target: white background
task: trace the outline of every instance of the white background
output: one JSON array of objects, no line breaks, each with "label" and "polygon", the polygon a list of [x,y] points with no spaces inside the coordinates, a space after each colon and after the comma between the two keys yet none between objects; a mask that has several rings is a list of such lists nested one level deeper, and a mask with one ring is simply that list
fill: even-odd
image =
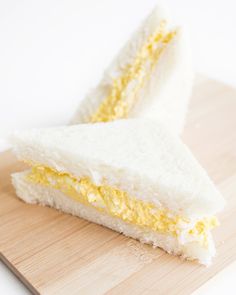
[{"label": "white background", "polygon": [[[87,90],[96,84],[106,66],[128,37],[155,4],[155,0],[92,0],[50,0],[44,1],[0,0],[0,150],[5,147],[5,138],[13,129],[20,128],[59,125],[67,123],[74,112],[80,98],[84,96]],[[164,2],[168,6],[175,22],[188,28],[192,45],[194,61],[196,71],[203,73],[232,85],[236,87],[236,37],[235,33],[236,23],[236,4],[234,0],[169,0]],[[197,291],[196,294],[236,294],[236,288],[234,282],[236,275],[236,265],[235,263]],[[24,288],[0,263],[0,294],[27,294]]]}]

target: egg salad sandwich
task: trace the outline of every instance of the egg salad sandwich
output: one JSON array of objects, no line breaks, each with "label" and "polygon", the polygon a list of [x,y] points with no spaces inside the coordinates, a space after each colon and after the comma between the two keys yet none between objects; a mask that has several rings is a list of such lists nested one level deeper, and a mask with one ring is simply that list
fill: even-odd
[{"label": "egg salad sandwich", "polygon": [[171,26],[171,22],[165,10],[161,7],[156,7],[121,50],[105,72],[103,77],[99,84],[82,100],[72,120],[71,124],[84,123],[105,122],[123,118],[143,117],[146,118],[158,119],[165,123],[173,131],[178,134],[182,132],[188,101],[192,87],[193,73],[190,50],[183,29]]},{"label": "egg salad sandwich", "polygon": [[224,201],[204,170],[198,163],[187,148],[178,138],[156,122],[148,120],[125,119],[106,123],[84,124],[56,128],[22,131],[14,134],[11,140],[13,144],[13,150],[19,159],[29,164],[29,170],[12,175],[12,180],[19,198],[28,203],[37,203],[55,208],[107,227],[125,235],[163,249],[168,252],[192,260],[196,260],[203,264],[209,264],[215,252],[211,231],[217,224],[215,213],[223,208]]}]

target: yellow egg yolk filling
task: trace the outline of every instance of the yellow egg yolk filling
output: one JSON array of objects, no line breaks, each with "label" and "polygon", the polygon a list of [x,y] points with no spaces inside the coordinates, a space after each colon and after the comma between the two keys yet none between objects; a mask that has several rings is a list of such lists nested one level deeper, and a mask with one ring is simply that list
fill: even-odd
[{"label": "yellow egg yolk filling", "polygon": [[138,93],[145,85],[150,78],[153,71],[162,53],[165,49],[167,45],[173,38],[176,34],[176,31],[166,31],[166,22],[162,21],[159,28],[152,34],[148,37],[145,43],[138,51],[132,63],[126,65],[122,70],[122,74],[113,80],[113,82],[108,94],[104,99],[96,111],[88,121],[93,123],[98,122],[105,122],[128,117],[130,111],[133,107],[137,99]]},{"label": "yellow egg yolk filling", "polygon": [[[149,202],[145,202],[131,196],[127,193],[107,185],[103,185],[99,186],[94,184],[88,177],[78,179],[67,173],[62,173],[48,167],[42,166],[33,166],[30,172],[27,176],[27,180],[37,184],[51,187],[59,190],[69,197],[81,203],[92,207],[102,212],[121,219],[128,223],[164,234],[169,234],[176,237],[181,234],[183,226],[191,224],[189,219],[187,218],[173,213],[169,210],[165,208],[158,208],[153,204]],[[198,221],[188,229],[188,234],[198,239],[201,244],[207,246],[208,244],[208,232],[218,224],[216,217],[207,217]]]}]

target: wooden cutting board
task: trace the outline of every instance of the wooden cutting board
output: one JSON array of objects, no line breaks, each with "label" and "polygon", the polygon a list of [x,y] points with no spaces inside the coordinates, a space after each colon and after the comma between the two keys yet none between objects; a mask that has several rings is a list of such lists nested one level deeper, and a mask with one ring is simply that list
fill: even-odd
[{"label": "wooden cutting board", "polygon": [[45,208],[35,205],[28,205],[17,199],[10,181],[10,173],[24,169],[23,165],[18,163],[9,151],[0,155],[0,244],[1,258],[26,285],[35,294],[121,294],[189,294],[226,266],[236,259],[236,94],[236,90],[218,82],[203,78],[199,78],[196,82],[190,106],[186,128],[183,138],[206,169],[228,202],[226,209],[220,216],[221,226],[214,230],[214,235],[218,254],[211,267],[207,268],[169,255],[159,249],[154,249],[103,227],[78,218],[63,214],[53,209]]}]

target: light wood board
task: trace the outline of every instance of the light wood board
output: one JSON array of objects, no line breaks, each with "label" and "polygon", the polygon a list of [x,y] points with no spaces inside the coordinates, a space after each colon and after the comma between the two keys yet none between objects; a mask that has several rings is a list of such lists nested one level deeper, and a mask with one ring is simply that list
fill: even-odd
[{"label": "light wood board", "polygon": [[236,90],[217,82],[201,78],[196,83],[190,105],[184,139],[201,163],[206,169],[228,202],[225,211],[219,215],[222,225],[213,231],[217,249],[217,256],[214,260],[212,266],[208,268],[168,255],[164,251],[146,246],[113,231],[78,218],[63,214],[55,210],[34,205],[28,205],[17,199],[10,181],[10,173],[24,169],[23,165],[18,163],[10,153],[6,152],[0,155],[0,246],[1,258],[35,294],[108,294],[112,295],[119,294],[189,294],[225,267],[236,259],[236,94]]}]

